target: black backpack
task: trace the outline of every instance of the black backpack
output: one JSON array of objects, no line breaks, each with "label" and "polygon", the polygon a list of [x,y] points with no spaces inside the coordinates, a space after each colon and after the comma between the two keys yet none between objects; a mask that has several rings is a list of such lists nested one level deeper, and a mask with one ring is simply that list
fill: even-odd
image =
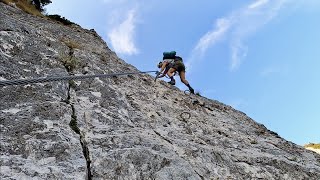
[{"label": "black backpack", "polygon": [[183,61],[182,57],[178,56],[175,56],[174,59],[175,62],[179,61],[183,62]]}]

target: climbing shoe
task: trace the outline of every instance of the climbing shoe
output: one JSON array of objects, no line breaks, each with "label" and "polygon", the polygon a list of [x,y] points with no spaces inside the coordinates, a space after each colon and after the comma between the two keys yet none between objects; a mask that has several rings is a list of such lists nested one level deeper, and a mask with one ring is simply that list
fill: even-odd
[{"label": "climbing shoe", "polygon": [[189,89],[190,93],[194,94],[194,89],[190,87]]},{"label": "climbing shoe", "polygon": [[175,85],[175,80],[172,80],[168,82],[169,84],[174,85]]}]

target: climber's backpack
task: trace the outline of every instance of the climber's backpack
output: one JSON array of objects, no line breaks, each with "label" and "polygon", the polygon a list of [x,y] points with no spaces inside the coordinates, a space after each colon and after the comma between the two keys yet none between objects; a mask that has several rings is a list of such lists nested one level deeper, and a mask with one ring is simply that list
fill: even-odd
[{"label": "climber's backpack", "polygon": [[163,59],[175,59],[176,55],[176,51],[172,51],[168,52],[163,52]]},{"label": "climber's backpack", "polygon": [[183,61],[183,59],[179,56],[175,56],[174,61],[175,62],[179,61]]}]

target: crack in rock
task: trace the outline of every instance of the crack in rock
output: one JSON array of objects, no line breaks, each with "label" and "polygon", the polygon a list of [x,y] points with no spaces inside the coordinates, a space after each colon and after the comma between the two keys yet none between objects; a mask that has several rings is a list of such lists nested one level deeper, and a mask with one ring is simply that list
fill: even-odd
[{"label": "crack in rock", "polygon": [[[81,132],[78,126],[77,121],[76,111],[74,105],[75,104],[70,103],[71,95],[70,94],[71,89],[75,87],[74,86],[73,81],[69,81],[69,85],[67,95],[68,93],[68,96],[66,100],[64,100],[65,103],[70,105],[72,110],[71,119],[69,123],[70,128],[76,133],[80,135],[79,139],[82,149],[83,154],[86,160],[87,175],[86,178],[87,180],[91,180],[92,178],[91,168],[90,164],[91,164],[89,148],[88,147],[87,142],[86,142],[84,133]],[[70,59],[72,59],[74,55],[73,54],[73,49],[71,48],[69,48],[70,52],[69,53]],[[65,67],[69,74],[71,74],[70,69],[71,68],[65,65]]]}]

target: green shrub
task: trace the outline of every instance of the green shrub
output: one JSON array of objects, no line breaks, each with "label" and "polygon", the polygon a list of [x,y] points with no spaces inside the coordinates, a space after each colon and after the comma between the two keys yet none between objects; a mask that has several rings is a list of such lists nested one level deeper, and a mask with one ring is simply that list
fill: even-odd
[{"label": "green shrub", "polygon": [[78,134],[80,134],[80,130],[77,123],[77,117],[74,115],[71,116],[71,121],[69,122],[69,126],[70,126],[72,130]]},{"label": "green shrub", "polygon": [[78,59],[73,56],[60,56],[60,60],[65,68],[66,68],[68,72],[71,72],[78,67],[79,61],[78,63]]},{"label": "green shrub", "polygon": [[69,80],[69,85],[71,88],[76,89],[77,85],[74,80]]},{"label": "green shrub", "polygon": [[76,24],[70,21],[64,17],[60,17],[62,16],[55,14],[53,15],[48,15],[46,16],[53,20],[60,22],[65,25],[69,25]]}]

